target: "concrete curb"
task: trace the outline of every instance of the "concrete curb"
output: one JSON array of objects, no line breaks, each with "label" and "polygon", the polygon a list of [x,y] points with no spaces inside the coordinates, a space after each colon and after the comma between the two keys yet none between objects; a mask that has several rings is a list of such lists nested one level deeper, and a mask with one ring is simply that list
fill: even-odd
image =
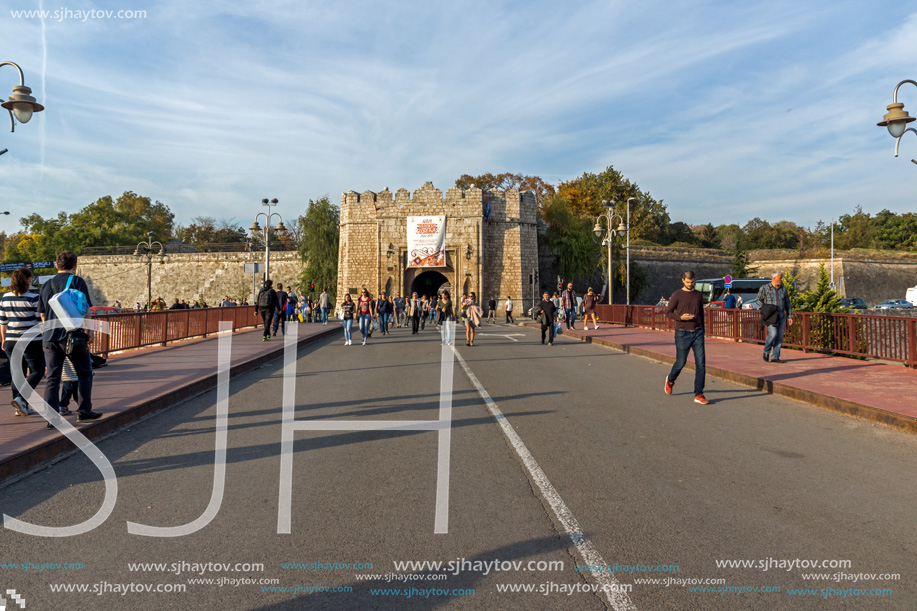
[{"label": "concrete curb", "polygon": [[[165,394],[153,397],[146,401],[117,413],[110,417],[88,425],[81,425],[78,430],[90,441],[101,440],[151,415],[202,394],[216,387],[217,383],[216,366],[213,373],[176,388]],[[59,436],[0,462],[0,486],[5,486],[17,480],[79,451],[65,436]],[[262,365],[283,356],[284,345],[281,341],[278,347],[266,353],[235,364],[230,368],[230,379],[257,369]],[[298,340],[297,350],[341,332],[339,328],[335,327]]]},{"label": "concrete curb", "polygon": [[[799,388],[782,383],[713,366],[706,366],[707,375],[736,384],[753,388],[771,394],[788,398],[814,406],[862,420],[883,425],[906,433],[917,434],[917,419],[859,403]],[[674,363],[675,358],[648,350],[580,334],[573,331],[564,330],[563,335],[588,343],[604,346],[629,354],[669,365]],[[694,362],[688,361],[685,367],[694,371]]]}]

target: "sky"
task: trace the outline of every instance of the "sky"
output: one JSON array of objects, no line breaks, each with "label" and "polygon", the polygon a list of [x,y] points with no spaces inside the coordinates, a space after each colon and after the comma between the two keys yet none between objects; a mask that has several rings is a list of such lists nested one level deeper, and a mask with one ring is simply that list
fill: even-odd
[{"label": "sky", "polygon": [[[417,189],[429,180],[445,191],[460,175],[507,171],[540,176],[553,184],[612,166],[668,207],[673,222],[742,224],[754,217],[812,225],[855,210],[915,211],[917,134],[906,133],[897,159],[889,132],[878,126],[899,80],[917,79],[917,7],[909,3],[843,1],[739,2],[625,1],[339,2],[235,0],[57,0],[5,0],[0,11],[0,61],[16,61],[44,110],[12,133],[0,122],[0,200],[0,231],[18,231],[18,219],[34,212],[46,217],[78,210],[101,197],[130,190],[167,204],[182,225],[199,215],[249,225],[261,208],[261,198],[278,198],[284,220],[302,215],[309,200],[327,195],[337,203],[343,191]],[[8,97],[19,76],[9,66],[0,68],[0,97]],[[903,85],[898,98],[912,114],[917,113],[917,86]],[[48,10],[45,18],[18,12]]]}]

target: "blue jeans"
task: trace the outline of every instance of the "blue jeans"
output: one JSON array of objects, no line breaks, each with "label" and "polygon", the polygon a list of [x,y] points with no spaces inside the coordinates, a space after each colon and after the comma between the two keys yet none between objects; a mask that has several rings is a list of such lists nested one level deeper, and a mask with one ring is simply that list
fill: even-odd
[{"label": "blue jeans", "polygon": [[778,324],[774,326],[770,325],[767,328],[767,337],[764,346],[764,354],[770,353],[773,347],[773,353],[772,358],[779,359],[781,351],[785,328],[786,320],[786,314],[782,311],[778,311]]},{"label": "blue jeans", "polygon": [[453,342],[452,335],[452,328],[453,326],[451,317],[446,317],[443,319],[441,335],[442,333],[442,343],[449,344]]},{"label": "blue jeans", "polygon": [[345,341],[351,341],[352,337],[351,336],[352,327],[353,323],[353,319],[343,319],[343,325]]},{"label": "blue jeans", "polygon": [[322,323],[327,325],[328,320],[328,316],[329,308],[324,308],[324,306],[321,310]]},{"label": "blue jeans", "polygon": [[359,328],[362,336],[365,341],[369,334],[370,327],[371,323],[371,315],[367,314],[361,314],[359,317]]},{"label": "blue jeans", "polygon": [[565,316],[566,329],[575,329],[574,325],[576,318],[575,312],[575,308],[564,308]]},{"label": "blue jeans", "polygon": [[285,334],[285,322],[283,314],[281,310],[279,310],[274,314],[273,327],[273,331],[275,335],[279,328],[282,334]]},{"label": "blue jeans", "polygon": [[695,396],[703,394],[705,382],[705,354],[704,333],[702,329],[691,331],[676,328],[675,332],[676,360],[667,378],[669,382],[674,383],[686,363],[689,350],[693,349],[696,373],[695,372],[694,391]]},{"label": "blue jeans", "polygon": [[387,313],[382,313],[379,315],[380,329],[383,334],[388,333],[388,325],[390,320],[391,314]]}]

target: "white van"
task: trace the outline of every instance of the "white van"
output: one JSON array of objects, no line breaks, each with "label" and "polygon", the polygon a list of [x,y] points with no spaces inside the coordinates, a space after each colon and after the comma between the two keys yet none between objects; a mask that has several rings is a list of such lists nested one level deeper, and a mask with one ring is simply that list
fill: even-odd
[{"label": "white van", "polygon": [[916,307],[917,307],[917,286],[907,289],[905,299]]}]

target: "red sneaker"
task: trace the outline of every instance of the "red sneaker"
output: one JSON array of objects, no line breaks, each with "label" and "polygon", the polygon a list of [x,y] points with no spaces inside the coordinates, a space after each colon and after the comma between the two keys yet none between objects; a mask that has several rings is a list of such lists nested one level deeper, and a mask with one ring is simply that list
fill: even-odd
[{"label": "red sneaker", "polygon": [[665,386],[665,393],[668,395],[672,395],[674,384],[668,380],[668,376],[666,379]]},{"label": "red sneaker", "polygon": [[700,404],[705,405],[709,404],[709,402],[705,397],[703,394],[700,394],[695,396],[694,401],[695,403],[699,403]]}]

